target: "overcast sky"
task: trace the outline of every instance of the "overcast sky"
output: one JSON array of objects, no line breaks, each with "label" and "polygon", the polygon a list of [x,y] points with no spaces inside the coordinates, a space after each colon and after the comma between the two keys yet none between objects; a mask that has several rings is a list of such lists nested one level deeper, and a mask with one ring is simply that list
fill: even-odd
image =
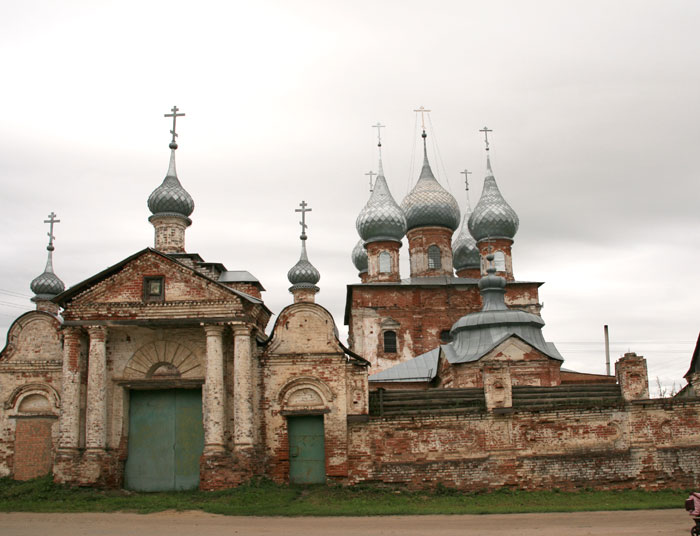
[{"label": "overcast sky", "polygon": [[[699,332],[700,143],[700,4],[696,1],[509,1],[129,2],[4,2],[0,22],[0,159],[1,197],[0,335],[23,309],[31,309],[29,284],[44,268],[48,212],[57,212],[55,271],[69,287],[154,242],[146,200],[167,172],[170,122],[162,116],[176,103],[187,116],[179,120],[178,176],[196,202],[186,248],[231,269],[246,269],[262,280],[267,305],[276,313],[291,302],[286,273],[299,257],[297,204],[304,198],[313,209],[309,219],[309,258],[321,273],[319,303],[332,311],[344,339],[343,312],[347,284],[359,281],[349,255],[358,238],[354,220],[369,196],[366,172],[377,169],[374,122],[383,122],[384,169],[392,193],[399,203],[418,178],[418,133],[414,108],[430,108],[429,154],[434,172],[464,208],[466,200],[460,169],[472,170],[471,206],[478,202],[485,169],[484,144],[479,128],[489,126],[493,167],[501,192],[521,218],[512,256],[516,279],[546,282],[540,289],[546,338],[557,344],[569,369],[604,372],[603,325],[609,323],[613,360],[630,349],[648,358],[650,381],[681,385]],[[401,249],[404,278],[408,275],[406,246]]]}]

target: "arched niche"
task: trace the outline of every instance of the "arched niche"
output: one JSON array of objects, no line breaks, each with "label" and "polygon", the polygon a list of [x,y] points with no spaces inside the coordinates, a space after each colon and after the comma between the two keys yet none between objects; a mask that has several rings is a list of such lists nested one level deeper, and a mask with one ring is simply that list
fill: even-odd
[{"label": "arched niche", "polygon": [[14,389],[4,403],[4,407],[12,416],[58,416],[60,409],[60,397],[58,393],[52,386],[44,384],[33,383],[19,386]]},{"label": "arched niche", "polygon": [[298,377],[287,382],[280,390],[277,397],[281,410],[286,412],[301,411],[329,411],[331,403],[334,398],[333,393],[326,383],[316,378],[310,377]]},{"label": "arched niche", "polygon": [[159,340],[149,342],[138,349],[129,360],[124,369],[123,378],[128,379],[147,379],[178,378],[185,379],[202,378],[204,374],[204,369],[201,358],[191,349],[178,342],[167,340]]}]

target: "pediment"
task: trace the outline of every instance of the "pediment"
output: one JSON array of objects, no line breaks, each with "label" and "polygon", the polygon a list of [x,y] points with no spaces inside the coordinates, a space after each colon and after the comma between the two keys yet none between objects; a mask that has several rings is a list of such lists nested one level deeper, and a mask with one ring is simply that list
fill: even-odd
[{"label": "pediment", "polygon": [[501,342],[484,356],[481,360],[483,362],[517,362],[548,361],[551,359],[539,350],[516,335],[512,335]]},{"label": "pediment", "polygon": [[241,302],[240,297],[225,287],[205,277],[186,266],[152,250],[146,250],[79,285],[84,286],[78,294],[68,299],[73,306],[84,304],[137,303],[156,303],[157,301],[148,301],[144,294],[144,278],[163,278],[163,295],[162,302],[225,301]]},{"label": "pediment", "polygon": [[60,326],[59,320],[51,314],[40,311],[31,311],[19,317],[12,325],[8,333],[7,345],[0,354],[0,361],[5,362],[12,361],[33,362],[42,362],[62,359],[62,348],[59,330]]},{"label": "pediment", "polygon": [[267,350],[267,354],[315,354],[344,353],[338,341],[336,328],[333,318],[327,310],[317,304],[309,303],[297,303],[288,307],[281,312],[276,322],[271,340]]}]

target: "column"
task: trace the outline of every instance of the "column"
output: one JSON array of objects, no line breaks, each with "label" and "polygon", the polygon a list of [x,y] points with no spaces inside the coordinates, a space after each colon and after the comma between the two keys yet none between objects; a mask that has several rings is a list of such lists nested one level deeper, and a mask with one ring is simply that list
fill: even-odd
[{"label": "column", "polygon": [[205,325],[204,329],[206,334],[206,366],[204,412],[205,417],[204,430],[205,453],[224,452],[225,410],[224,362],[223,343],[223,326],[215,325]]},{"label": "column", "polygon": [[234,443],[236,451],[243,451],[252,448],[253,444],[253,380],[251,341],[251,331],[249,326],[237,324],[233,326],[234,340]]},{"label": "column", "polygon": [[59,425],[60,434],[59,443],[59,450],[66,451],[77,450],[79,446],[80,428],[80,388],[81,384],[80,371],[80,354],[81,348],[79,328],[67,327],[64,331],[64,341],[62,371],[61,409]]},{"label": "column", "polygon": [[95,452],[103,451],[106,447],[106,422],[107,418],[106,399],[107,395],[106,362],[106,339],[107,329],[103,326],[92,326],[87,329],[89,337],[86,420],[86,446],[89,451]]}]

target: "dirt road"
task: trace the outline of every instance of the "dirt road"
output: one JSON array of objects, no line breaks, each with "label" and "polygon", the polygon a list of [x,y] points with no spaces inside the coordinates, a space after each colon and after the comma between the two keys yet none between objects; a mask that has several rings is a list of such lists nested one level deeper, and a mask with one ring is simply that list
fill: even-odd
[{"label": "dirt road", "polygon": [[287,518],[275,517],[228,517],[195,512],[167,512],[145,515],[120,513],[112,514],[56,514],[0,513],[0,536],[132,536],[232,536],[356,536],[463,536],[516,534],[520,536],[638,535],[688,535],[692,523],[685,510],[664,510],[540,514],[425,516]]}]

